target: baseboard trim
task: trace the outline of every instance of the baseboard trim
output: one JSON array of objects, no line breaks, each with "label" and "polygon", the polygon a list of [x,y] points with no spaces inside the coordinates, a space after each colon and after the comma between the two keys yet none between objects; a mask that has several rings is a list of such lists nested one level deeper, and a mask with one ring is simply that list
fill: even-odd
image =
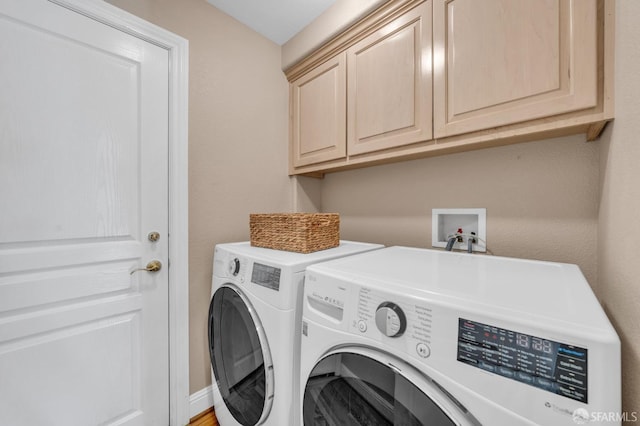
[{"label": "baseboard trim", "polygon": [[190,396],[190,419],[205,411],[212,407],[214,402],[212,385],[210,385],[196,392]]}]

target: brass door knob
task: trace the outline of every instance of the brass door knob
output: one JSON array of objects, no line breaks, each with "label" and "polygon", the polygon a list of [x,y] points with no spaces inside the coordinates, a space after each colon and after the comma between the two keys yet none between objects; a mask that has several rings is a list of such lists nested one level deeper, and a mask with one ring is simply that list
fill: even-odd
[{"label": "brass door knob", "polygon": [[145,268],[142,268],[136,269],[130,272],[131,275],[135,272],[140,271],[155,272],[159,271],[162,267],[161,261],[157,260],[152,260],[147,264]]}]

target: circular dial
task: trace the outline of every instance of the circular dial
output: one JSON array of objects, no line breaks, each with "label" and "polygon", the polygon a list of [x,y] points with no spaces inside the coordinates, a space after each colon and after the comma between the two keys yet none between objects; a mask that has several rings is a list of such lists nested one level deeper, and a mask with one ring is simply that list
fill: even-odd
[{"label": "circular dial", "polygon": [[377,328],[385,335],[389,337],[398,337],[402,335],[406,329],[406,318],[404,313],[398,305],[392,302],[384,302],[379,305],[376,311],[375,320]]},{"label": "circular dial", "polygon": [[233,260],[229,261],[228,268],[229,273],[234,276],[238,275],[240,268],[240,262],[238,258],[234,258]]}]

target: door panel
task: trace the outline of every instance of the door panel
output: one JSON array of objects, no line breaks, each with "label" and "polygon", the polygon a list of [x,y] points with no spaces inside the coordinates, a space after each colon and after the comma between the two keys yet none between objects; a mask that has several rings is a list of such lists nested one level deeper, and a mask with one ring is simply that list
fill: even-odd
[{"label": "door panel", "polygon": [[597,101],[597,21],[596,0],[573,1],[567,0],[495,0],[480,2],[473,0],[439,0],[434,3],[434,105],[438,106],[434,111],[435,138],[494,127],[594,107]]},{"label": "door panel", "polygon": [[231,284],[226,284],[215,291],[210,304],[208,320],[209,344],[210,355],[215,381],[226,407],[237,422],[244,426],[250,426],[261,424],[270,412],[273,400],[274,381],[272,360],[264,329],[248,300]]},{"label": "door panel", "polygon": [[474,424],[471,416],[465,413],[457,413],[446,396],[423,378],[415,375],[409,380],[411,367],[400,365],[397,359],[392,363],[381,355],[365,349],[356,349],[353,353],[349,350],[339,351],[324,358],[316,364],[308,377],[304,392],[303,405],[303,419],[305,425],[351,425],[374,424],[379,426],[406,425],[427,425],[440,426],[467,425]]},{"label": "door panel", "polygon": [[[4,201],[0,219],[0,378],[0,424],[25,425],[168,424],[168,276],[166,267],[155,273],[133,271],[155,258],[168,265],[168,152],[168,51],[44,0],[23,1],[3,1],[0,10],[0,55],[6,65],[0,68],[0,197]],[[160,232],[160,241],[149,242],[147,232]]]},{"label": "door panel", "polygon": [[347,51],[348,82],[347,86],[348,142],[348,154],[355,155],[430,140],[432,135],[431,21],[431,2],[425,2],[359,42]]},{"label": "door panel", "polygon": [[[137,143],[138,121],[139,64],[88,45],[79,40],[73,40],[5,19],[0,29],[3,56],[11,59],[11,67],[2,67],[2,81],[7,82],[2,102],[4,134],[2,148],[3,162],[21,166],[17,168],[6,167],[1,170],[3,182],[11,183],[0,186],[0,197],[5,201],[1,239],[1,243],[62,240],[82,238],[127,237],[137,234],[139,225],[139,188],[128,184],[138,179],[139,147]],[[122,140],[134,142],[123,144]]]},{"label": "door panel", "polygon": [[342,158],[346,157],[346,66],[344,54],[340,54],[297,80],[291,83],[292,135],[293,163],[294,167]]},{"label": "door panel", "polygon": [[[13,408],[0,416],[8,424],[23,425],[28,418],[29,424],[97,424],[106,419],[117,420],[126,417],[130,419],[141,418],[140,405],[140,381],[136,371],[140,362],[140,354],[136,352],[122,352],[120,348],[139,336],[139,314],[125,313],[119,316],[104,318],[96,318],[84,324],[60,328],[60,323],[56,321],[56,329],[4,345],[0,354],[0,374],[3,379],[3,387],[12,391],[3,397],[3,404]],[[86,401],[86,391],[93,393],[92,397],[101,400],[99,408],[94,403],[79,404],[71,410],[61,410],[59,404],[68,405],[70,401]],[[72,375],[67,368],[60,368],[61,363],[74,365]],[[80,348],[92,348],[90,357]],[[60,383],[64,383],[64,393],[58,394]],[[29,364],[29,374],[24,373],[24,364]],[[119,365],[116,370],[111,367],[115,364]],[[25,393],[29,395],[29,400],[24,398]],[[85,423],[77,423],[81,418]]]}]

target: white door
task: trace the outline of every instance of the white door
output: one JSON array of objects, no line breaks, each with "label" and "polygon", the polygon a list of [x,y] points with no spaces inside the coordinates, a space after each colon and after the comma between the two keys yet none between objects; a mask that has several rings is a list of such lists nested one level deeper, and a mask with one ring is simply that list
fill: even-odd
[{"label": "white door", "polygon": [[[169,421],[168,308],[168,51],[45,0],[1,0],[0,13],[0,425],[167,425]],[[159,260],[163,266],[158,272],[131,272],[153,260]],[[160,233],[155,243],[147,237],[150,232]]]}]

